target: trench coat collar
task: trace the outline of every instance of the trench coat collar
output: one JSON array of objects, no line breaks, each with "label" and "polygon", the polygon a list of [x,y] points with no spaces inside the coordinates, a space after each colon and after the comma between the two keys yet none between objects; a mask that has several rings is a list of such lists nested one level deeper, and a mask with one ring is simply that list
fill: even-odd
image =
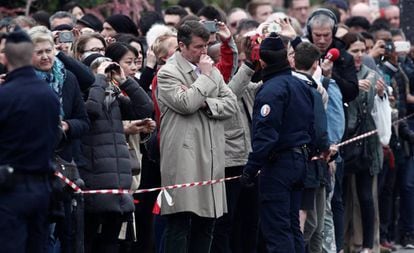
[{"label": "trench coat collar", "polygon": [[182,56],[181,52],[177,51],[174,56],[176,60],[177,64],[184,72],[184,73],[188,73],[191,74],[194,79],[194,80],[198,78],[198,75],[195,70],[192,66],[189,61]]}]

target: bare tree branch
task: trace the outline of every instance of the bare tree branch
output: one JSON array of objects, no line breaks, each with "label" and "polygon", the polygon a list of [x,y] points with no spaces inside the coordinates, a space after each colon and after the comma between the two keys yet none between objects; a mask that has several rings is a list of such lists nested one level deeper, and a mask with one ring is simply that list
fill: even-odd
[{"label": "bare tree branch", "polygon": [[26,1],[25,14],[27,16],[29,16],[30,12],[30,8],[33,2],[37,1],[35,0],[28,0]]}]

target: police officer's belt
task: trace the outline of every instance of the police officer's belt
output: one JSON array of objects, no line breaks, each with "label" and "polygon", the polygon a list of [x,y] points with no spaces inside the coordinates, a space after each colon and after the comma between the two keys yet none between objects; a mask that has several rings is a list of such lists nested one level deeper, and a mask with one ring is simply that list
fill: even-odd
[{"label": "police officer's belt", "polygon": [[269,157],[269,161],[274,161],[276,158],[277,160],[278,155],[285,153],[295,153],[299,154],[304,155],[307,160],[309,156],[309,150],[307,146],[305,145],[298,147],[294,147],[281,150],[276,151],[272,151]]}]

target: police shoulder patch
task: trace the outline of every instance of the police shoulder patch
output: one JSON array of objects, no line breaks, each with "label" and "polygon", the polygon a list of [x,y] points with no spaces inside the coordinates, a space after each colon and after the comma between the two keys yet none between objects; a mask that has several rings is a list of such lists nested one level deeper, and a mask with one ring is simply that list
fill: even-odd
[{"label": "police shoulder patch", "polygon": [[271,110],[270,106],[268,104],[264,104],[261,108],[260,112],[262,117],[264,117],[268,116]]}]

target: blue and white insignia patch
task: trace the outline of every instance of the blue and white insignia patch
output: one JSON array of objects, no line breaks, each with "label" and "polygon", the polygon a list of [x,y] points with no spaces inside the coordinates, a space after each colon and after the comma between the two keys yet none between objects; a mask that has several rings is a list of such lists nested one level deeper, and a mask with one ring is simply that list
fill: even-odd
[{"label": "blue and white insignia patch", "polygon": [[262,117],[264,117],[268,116],[271,110],[270,106],[268,104],[264,104],[261,108],[260,112]]}]

